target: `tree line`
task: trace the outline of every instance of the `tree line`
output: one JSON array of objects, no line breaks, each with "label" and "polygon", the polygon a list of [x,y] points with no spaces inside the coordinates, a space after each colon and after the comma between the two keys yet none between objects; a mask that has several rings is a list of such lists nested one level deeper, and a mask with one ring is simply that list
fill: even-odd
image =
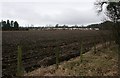
[{"label": "tree line", "polygon": [[[101,30],[113,30],[114,26],[114,22],[110,21],[104,21],[104,22],[97,24],[93,24],[86,26],[89,28],[99,28]],[[120,22],[119,23],[120,25]]]},{"label": "tree line", "polygon": [[57,24],[56,23],[55,28],[83,28],[83,25],[82,27],[77,25],[71,26],[71,27],[67,25],[59,26],[61,25]]},{"label": "tree line", "polygon": [[9,21],[11,20],[3,21],[3,19],[0,23],[0,27],[2,27],[2,30],[19,30],[19,25],[17,21]]}]

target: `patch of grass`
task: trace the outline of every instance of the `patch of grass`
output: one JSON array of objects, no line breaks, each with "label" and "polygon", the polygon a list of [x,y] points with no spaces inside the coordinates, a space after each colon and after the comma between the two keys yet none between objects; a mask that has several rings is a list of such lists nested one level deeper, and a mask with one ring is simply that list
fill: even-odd
[{"label": "patch of grass", "polygon": [[[114,47],[110,47],[109,51],[107,48],[102,49],[102,51],[97,51],[95,55],[94,52],[95,51],[90,51],[84,54],[83,55],[84,59],[83,59],[81,64],[80,59],[81,57],[80,56],[72,59],[68,61],[66,61],[62,63],[61,62],[58,69],[53,72],[55,73],[46,73],[43,75],[48,74],[46,75],[59,76],[117,76],[118,73],[116,72],[118,71],[117,64],[117,55],[116,48]],[[47,70],[52,71],[54,70],[50,68],[52,67],[47,67],[46,71]],[[52,68],[56,67],[54,66],[56,65],[52,65],[53,66]]]},{"label": "patch of grass", "polygon": [[[99,52],[101,51],[97,52],[98,53],[94,55],[94,53],[90,52],[83,55],[84,57],[84,59],[82,63],[79,62],[79,60],[75,61],[74,60],[69,62],[66,62],[66,64],[64,64],[63,68],[66,69],[68,70],[66,71],[68,71],[70,75],[74,75],[87,76],[103,76],[107,74],[108,72],[112,72],[112,71],[117,69],[118,68],[114,68],[117,64],[117,57],[116,48],[112,48],[111,50],[105,49],[101,52]],[[80,58],[81,57],[77,58],[80,59]],[[99,53],[99,55],[97,54]],[[111,75],[113,75],[112,73]]]},{"label": "patch of grass", "polygon": [[80,65],[80,62],[78,61],[70,61],[72,62],[67,62],[64,66],[64,68],[70,69],[70,70],[79,65]]}]

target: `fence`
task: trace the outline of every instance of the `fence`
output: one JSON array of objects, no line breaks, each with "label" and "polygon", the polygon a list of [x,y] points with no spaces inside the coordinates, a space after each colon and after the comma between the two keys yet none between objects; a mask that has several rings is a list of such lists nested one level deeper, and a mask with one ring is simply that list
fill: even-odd
[{"label": "fence", "polygon": [[[94,38],[94,39],[92,43],[87,42],[88,44],[86,45],[90,44],[90,46],[89,47],[85,47],[86,43],[83,42],[87,39],[82,39],[78,42],[80,43],[79,46],[80,48],[78,52],[74,52],[70,54],[65,55],[61,55],[60,52],[61,49],[58,47],[55,49],[55,56],[48,59],[42,60],[44,61],[51,62],[52,61],[56,61],[50,64],[54,64],[55,62],[56,66],[56,69],[60,68],[59,67],[59,63],[67,59],[68,60],[71,58],[78,56],[80,56],[80,62],[82,63],[84,58],[82,54],[86,52],[87,51],[91,50],[93,47],[93,51],[95,55],[99,49],[100,51],[100,49],[109,47],[114,41],[113,41],[111,37],[111,39],[109,38],[110,39],[106,38],[108,39],[103,38],[99,41],[96,40],[99,38],[95,37]],[[22,60],[22,49],[19,45],[18,47],[18,55],[17,62],[18,60],[17,65],[17,76],[22,76],[24,72],[23,66],[22,63],[23,65]],[[103,48],[100,48],[101,47]]]}]

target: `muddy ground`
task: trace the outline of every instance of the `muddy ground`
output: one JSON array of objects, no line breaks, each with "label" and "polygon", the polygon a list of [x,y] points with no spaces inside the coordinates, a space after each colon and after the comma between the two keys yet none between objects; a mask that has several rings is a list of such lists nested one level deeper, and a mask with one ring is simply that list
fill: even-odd
[{"label": "muddy ground", "polygon": [[89,31],[71,30],[57,30],[55,31],[6,31],[2,32],[2,69],[3,73],[2,73],[4,77],[11,76],[16,76],[17,64],[17,49],[18,45],[22,47],[23,57],[22,62],[23,60],[23,65],[25,72],[29,72],[34,70],[42,66],[47,66],[51,65],[55,63],[55,52],[58,51],[59,51],[60,55],[60,61],[69,60],[69,59],[74,57],[79,56],[80,52],[80,43],[82,40],[83,46],[83,53],[88,51],[92,47],[96,44],[99,43],[103,43],[106,41],[111,40],[111,36],[109,31]]}]

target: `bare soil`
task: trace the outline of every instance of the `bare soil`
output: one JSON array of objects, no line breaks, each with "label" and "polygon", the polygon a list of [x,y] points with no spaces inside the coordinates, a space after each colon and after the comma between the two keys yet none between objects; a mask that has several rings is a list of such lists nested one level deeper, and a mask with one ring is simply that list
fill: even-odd
[{"label": "bare soil", "polygon": [[55,59],[54,61],[56,49],[59,49],[60,55],[60,60],[61,62],[67,60],[68,60],[71,58],[79,56],[80,50],[80,43],[82,39],[83,45],[83,53],[84,53],[90,50],[94,45],[94,44],[103,43],[106,41],[111,39],[109,35],[111,33],[108,31],[89,31],[71,30],[57,30],[55,31],[6,31],[2,32],[2,66],[3,76],[5,77],[12,76],[10,77],[16,76],[17,62],[17,49],[18,45],[22,47],[22,51],[23,53],[22,57],[23,65],[25,72],[29,72],[34,70],[42,66],[44,67],[47,66],[54,64],[55,64]]}]

